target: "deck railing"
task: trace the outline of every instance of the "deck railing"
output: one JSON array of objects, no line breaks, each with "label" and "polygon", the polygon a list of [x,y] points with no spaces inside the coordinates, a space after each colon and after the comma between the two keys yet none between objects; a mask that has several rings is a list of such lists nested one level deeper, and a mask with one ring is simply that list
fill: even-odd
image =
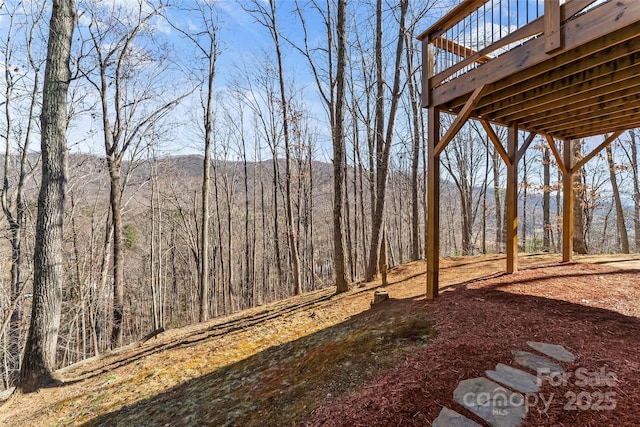
[{"label": "deck railing", "polygon": [[465,0],[419,37],[430,51],[426,52],[430,59],[430,73],[436,85],[446,82],[475,68],[502,53],[540,33],[522,32],[522,28],[544,15],[544,2],[537,0]]},{"label": "deck railing", "polygon": [[523,44],[530,39],[544,34],[547,38],[547,50],[552,51],[559,47],[561,16],[561,4],[572,3],[571,10],[575,13],[602,3],[607,0],[465,0],[418,37],[423,42],[423,68],[424,83],[429,83],[429,87],[434,87],[452,80],[478,67],[503,53]]},{"label": "deck railing", "polygon": [[[487,48],[544,14],[544,3],[539,1],[521,0],[488,0],[471,10],[459,20],[453,22],[433,41],[436,49],[434,53],[434,73],[438,74],[463,62],[464,66],[455,73],[463,73],[485,61],[500,52],[493,51],[489,52]],[[486,51],[474,61],[464,61],[480,51]],[[455,74],[448,77],[453,78]]]}]

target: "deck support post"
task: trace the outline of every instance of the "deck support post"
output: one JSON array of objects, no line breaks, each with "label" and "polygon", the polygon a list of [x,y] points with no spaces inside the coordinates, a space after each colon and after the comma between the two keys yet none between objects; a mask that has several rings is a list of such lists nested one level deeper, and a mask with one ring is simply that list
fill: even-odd
[{"label": "deck support post", "polygon": [[564,160],[563,183],[563,234],[562,257],[562,262],[571,262],[573,255],[573,228],[574,194],[572,164],[573,164],[572,145],[572,141],[565,139],[563,143],[563,156]]},{"label": "deck support post", "polygon": [[518,184],[517,180],[518,152],[518,129],[516,124],[508,128],[508,141],[507,141],[510,164],[507,164],[506,214],[506,251],[507,255],[506,268],[507,273],[515,273],[518,269],[518,223],[517,200],[517,188]]},{"label": "deck support post", "polygon": [[439,209],[440,189],[440,157],[436,150],[440,137],[440,113],[438,108],[432,106],[428,108],[428,146],[427,155],[428,159],[427,172],[427,242],[428,242],[426,255],[427,269],[426,298],[432,299],[438,296],[439,276],[439,247],[440,213]]}]

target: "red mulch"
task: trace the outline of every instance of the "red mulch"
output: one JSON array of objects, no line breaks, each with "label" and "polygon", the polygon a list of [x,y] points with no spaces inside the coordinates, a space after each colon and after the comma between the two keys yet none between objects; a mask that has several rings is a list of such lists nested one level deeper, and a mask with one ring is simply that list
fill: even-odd
[{"label": "red mulch", "polygon": [[[498,362],[516,367],[510,349],[529,350],[526,341],[537,341],[560,344],[577,356],[575,363],[562,363],[566,370],[573,375],[564,385],[554,386],[546,381],[541,392],[547,400],[553,395],[550,406],[546,412],[542,403],[535,404],[533,397],[523,426],[632,426],[640,424],[640,271],[624,271],[605,266],[574,264],[525,270],[518,273],[470,283],[442,293],[437,300],[420,303],[435,313],[438,335],[430,345],[355,394],[328,403],[314,411],[304,425],[343,426],[429,426],[444,405],[468,416],[469,412],[453,401],[453,392],[460,381],[484,375],[485,370],[494,368]],[[618,378],[615,383],[583,385],[575,375],[585,374],[594,378],[601,373]],[[572,402],[571,396],[581,397],[579,401]],[[481,419],[469,416],[482,425]],[[612,406],[616,409],[603,409]]]}]

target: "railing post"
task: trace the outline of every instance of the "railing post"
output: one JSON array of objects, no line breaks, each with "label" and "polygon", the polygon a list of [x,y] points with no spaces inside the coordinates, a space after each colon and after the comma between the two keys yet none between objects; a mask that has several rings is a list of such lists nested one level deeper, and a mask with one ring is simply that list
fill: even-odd
[{"label": "railing post", "polygon": [[430,79],[433,77],[435,68],[434,59],[434,48],[428,38],[422,39],[422,72],[421,79],[422,83],[421,104],[423,108],[427,108],[430,104]]},{"label": "railing post", "polygon": [[562,47],[561,33],[560,30],[561,23],[560,0],[545,0],[544,6],[545,40],[545,52],[550,53]]}]

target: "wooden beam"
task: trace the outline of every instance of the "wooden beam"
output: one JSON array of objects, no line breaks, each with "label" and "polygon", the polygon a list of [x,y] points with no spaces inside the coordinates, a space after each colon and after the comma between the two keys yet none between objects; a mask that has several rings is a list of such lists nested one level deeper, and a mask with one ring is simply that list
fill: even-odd
[{"label": "wooden beam", "polygon": [[572,261],[573,253],[573,221],[574,199],[573,175],[570,171],[572,168],[572,159],[571,140],[564,140],[563,149],[565,169],[563,171],[563,235],[562,258],[563,262],[568,262]]},{"label": "wooden beam", "polygon": [[512,126],[508,128],[508,151],[511,162],[511,166],[507,166],[506,214],[506,251],[507,255],[506,268],[507,273],[515,273],[518,269],[518,225],[517,198],[518,176],[517,167],[518,161],[517,157],[518,141],[518,130],[517,126]]},{"label": "wooden beam", "polygon": [[427,182],[427,246],[426,250],[427,272],[426,295],[426,299],[432,299],[438,296],[439,290],[439,251],[440,213],[439,209],[440,187],[440,159],[438,154],[435,149],[438,144],[440,132],[440,113],[438,109],[431,106],[428,110],[428,139],[427,143],[428,147]]},{"label": "wooden beam", "polygon": [[535,138],[536,134],[534,133],[529,133],[529,135],[526,139],[522,146],[519,149],[517,153],[517,161],[519,162],[520,160],[523,156],[528,148]]},{"label": "wooden beam", "polygon": [[560,9],[560,4],[559,0],[545,0],[544,5],[545,40],[545,52],[550,53],[561,48],[561,37],[560,28],[561,24]]},{"label": "wooden beam", "polygon": [[470,116],[476,103],[480,99],[485,88],[485,86],[481,86],[476,88],[469,98],[452,124],[435,148],[435,154],[438,156],[455,136]]},{"label": "wooden beam", "polygon": [[[468,93],[480,85],[493,83],[539,64],[567,52],[593,41],[600,43],[606,47],[611,47],[614,38],[612,34],[619,30],[623,32],[619,36],[628,39],[634,38],[637,34],[637,29],[633,25],[640,20],[640,2],[632,1],[615,1],[602,4],[595,9],[567,22],[562,28],[564,32],[564,46],[550,55],[545,52],[545,38],[534,39],[525,44],[510,51],[476,69],[470,71],[461,76],[438,87],[433,90],[434,105],[442,105]],[[575,52],[564,59],[569,63],[579,60]],[[586,55],[593,54],[593,50]]]},{"label": "wooden beam", "polygon": [[489,123],[485,120],[480,120],[481,123],[487,134],[489,138],[492,142],[496,150],[507,166],[512,166],[512,162],[509,156],[505,150],[499,138]]},{"label": "wooden beam", "polygon": [[549,135],[545,135],[546,139],[555,158],[558,165],[558,167],[563,174],[567,174],[568,172],[567,168],[559,152],[555,143],[554,138]]},{"label": "wooden beam", "polygon": [[606,137],[604,141],[588,154],[573,165],[570,170],[572,174],[576,173],[578,171],[589,161],[621,135],[625,131],[617,131]]}]

